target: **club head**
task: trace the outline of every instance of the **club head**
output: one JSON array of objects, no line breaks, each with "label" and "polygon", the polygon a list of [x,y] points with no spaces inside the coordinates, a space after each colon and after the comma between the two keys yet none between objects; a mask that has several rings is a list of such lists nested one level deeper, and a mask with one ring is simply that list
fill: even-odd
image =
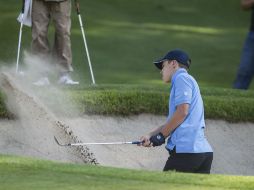
[{"label": "club head", "polygon": [[60,146],[69,146],[69,144],[60,144],[56,137],[54,135],[54,139],[56,143]]}]

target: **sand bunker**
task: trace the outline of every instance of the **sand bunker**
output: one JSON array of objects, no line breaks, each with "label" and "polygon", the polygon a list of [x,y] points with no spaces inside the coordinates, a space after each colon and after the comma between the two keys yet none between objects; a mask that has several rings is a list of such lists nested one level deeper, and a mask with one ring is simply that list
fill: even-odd
[{"label": "sand bunker", "polygon": [[55,117],[53,113],[49,110],[35,97],[24,91],[26,87],[21,87],[15,77],[7,73],[1,73],[0,78],[1,84],[1,88],[7,96],[7,105],[11,112],[15,114],[18,118],[14,121],[9,121],[8,127],[3,124],[8,122],[2,120],[0,130],[0,152],[6,154],[11,154],[31,156],[53,160],[68,161],[76,163],[98,163],[87,147],[67,148],[63,149],[56,144],[53,138],[55,136],[64,141],[79,142],[76,136],[72,132],[70,128]]},{"label": "sand bunker", "polygon": [[[206,120],[207,128],[207,137],[214,150],[214,159],[212,169],[212,173],[242,175],[254,175],[254,143],[253,138],[254,128],[254,124],[248,123],[231,124],[227,122],[223,121]],[[165,117],[149,115],[141,115],[125,118],[108,117],[98,116],[86,116],[82,118],[73,119],[64,121],[70,125],[73,131],[83,142],[100,141],[115,141],[124,140],[128,141],[137,139],[140,135],[144,134],[155,126],[159,126],[164,121]],[[89,148],[94,154],[99,163],[109,166],[158,170],[162,169],[168,156],[167,152],[163,146],[156,148],[149,148],[137,147],[133,145],[118,146],[89,146]]]},{"label": "sand bunker", "polygon": [[[75,118],[58,118],[41,102],[36,97],[20,87],[16,79],[5,73],[1,75],[1,84],[2,88],[8,96],[9,105],[11,109],[19,118],[11,121],[5,120],[0,121],[0,154],[8,154],[23,155],[46,159],[76,163],[98,163],[102,165],[127,168],[154,170],[162,170],[168,154],[164,147],[150,148],[137,147],[136,145],[93,145],[73,148],[60,147],[54,141],[53,136],[56,136],[62,143],[77,142],[100,142],[123,141],[132,141],[136,140],[148,131],[164,122],[165,117],[145,114],[129,117],[86,116]],[[207,120],[207,136],[214,149],[214,159],[212,173],[244,175],[254,175],[254,142],[251,137],[254,132],[254,124],[248,123],[231,124],[223,121],[219,121]]]}]

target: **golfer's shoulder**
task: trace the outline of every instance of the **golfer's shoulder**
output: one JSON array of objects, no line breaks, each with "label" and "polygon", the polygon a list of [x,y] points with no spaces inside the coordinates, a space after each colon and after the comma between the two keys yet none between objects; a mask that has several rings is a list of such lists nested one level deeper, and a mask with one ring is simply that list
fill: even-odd
[{"label": "golfer's shoulder", "polygon": [[181,74],[177,75],[176,80],[175,78],[176,83],[183,84],[189,84],[194,83],[192,82],[196,80],[189,74],[187,73],[179,73]]}]

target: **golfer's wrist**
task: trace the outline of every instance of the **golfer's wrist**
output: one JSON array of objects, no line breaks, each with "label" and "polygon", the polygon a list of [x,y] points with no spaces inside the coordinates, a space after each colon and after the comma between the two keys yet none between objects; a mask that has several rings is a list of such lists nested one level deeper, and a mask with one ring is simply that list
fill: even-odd
[{"label": "golfer's wrist", "polygon": [[165,139],[168,135],[167,133],[166,135],[164,131],[159,132],[162,134]]}]

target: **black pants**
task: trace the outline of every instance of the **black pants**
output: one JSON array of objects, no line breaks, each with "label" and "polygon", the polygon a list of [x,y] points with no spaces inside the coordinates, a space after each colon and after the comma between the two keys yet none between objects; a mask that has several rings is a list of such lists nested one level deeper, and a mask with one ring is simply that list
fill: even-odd
[{"label": "black pants", "polygon": [[202,153],[176,153],[174,148],[174,150],[169,152],[171,154],[170,155],[164,167],[163,171],[174,170],[179,172],[198,173],[210,174],[211,166],[213,158],[213,154],[212,152]]}]

